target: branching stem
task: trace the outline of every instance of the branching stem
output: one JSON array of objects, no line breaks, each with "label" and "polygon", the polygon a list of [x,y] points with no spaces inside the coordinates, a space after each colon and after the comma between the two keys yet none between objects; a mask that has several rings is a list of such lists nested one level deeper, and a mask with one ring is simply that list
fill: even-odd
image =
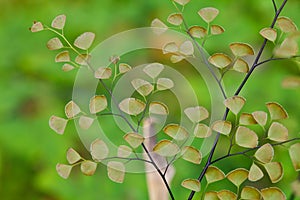
[{"label": "branching stem", "polygon": [[[257,55],[251,68],[245,77],[236,91],[234,95],[239,95],[239,94],[257,66],[264,50],[268,40],[266,39],[264,39],[263,43]],[[212,163],[212,161],[213,155],[215,151],[220,137],[220,133],[217,133],[214,143],[211,150],[207,161],[205,165],[198,178],[199,181],[201,182],[208,168]],[[273,28],[277,20],[277,19],[285,6],[288,0],[284,0],[280,7],[277,11],[274,17],[271,25],[270,28]],[[227,107],[226,110],[224,114],[223,119],[224,121],[227,117],[229,112],[229,110]],[[195,194],[195,191],[192,191],[189,196],[188,199],[188,200],[192,200]]]}]

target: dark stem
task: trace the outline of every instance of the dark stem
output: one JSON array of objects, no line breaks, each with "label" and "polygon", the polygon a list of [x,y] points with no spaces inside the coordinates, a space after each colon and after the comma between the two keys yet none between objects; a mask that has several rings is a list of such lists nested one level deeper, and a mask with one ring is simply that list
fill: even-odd
[{"label": "dark stem", "polygon": [[174,196],[168,183],[165,176],[154,161],[149,152],[143,142],[142,145],[142,146],[144,150],[148,156],[151,161],[152,164],[161,177],[165,185],[166,186],[170,196],[172,200],[175,200]]},{"label": "dark stem", "polygon": [[[213,164],[226,158],[235,156],[240,155],[247,155],[246,153],[259,149],[259,148],[264,145],[260,145],[262,146],[259,146],[249,149],[239,152],[228,154],[218,158],[212,161],[211,160],[211,164]],[[300,140],[300,138],[295,138],[285,141],[277,143],[271,144],[273,147],[276,146],[282,145],[286,143],[289,143],[295,141]]]},{"label": "dark stem", "polygon": [[[251,68],[236,91],[234,95],[238,95],[241,91],[251,75],[255,69],[264,50],[268,40],[266,39],[264,39],[263,43],[259,51]],[[213,155],[215,151],[220,137],[220,133],[217,133],[214,143],[214,144],[211,150],[207,161],[206,162],[205,166],[201,172],[198,178],[199,181],[201,182],[208,168],[212,163],[212,161]],[[288,0],[284,0],[282,4],[278,10],[277,11],[270,27],[273,28],[282,10],[286,4]],[[229,110],[227,107],[226,110],[224,114],[223,119],[224,121],[227,117],[229,112]],[[192,191],[189,196],[188,199],[188,200],[192,200],[195,194],[195,191]]]}]

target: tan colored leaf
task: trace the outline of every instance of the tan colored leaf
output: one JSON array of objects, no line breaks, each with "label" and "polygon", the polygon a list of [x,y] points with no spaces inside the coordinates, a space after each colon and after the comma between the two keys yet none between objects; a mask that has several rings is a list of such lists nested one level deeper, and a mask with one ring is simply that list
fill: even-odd
[{"label": "tan colored leaf", "polygon": [[179,52],[185,56],[188,56],[193,55],[194,51],[193,43],[190,41],[188,40],[184,42],[180,45],[179,50]]},{"label": "tan colored leaf", "polygon": [[259,200],[261,199],[261,195],[259,190],[256,188],[250,186],[246,186],[242,189],[241,194],[241,199],[248,200]]},{"label": "tan colored leaf", "polygon": [[56,166],[56,170],[59,175],[60,176],[65,179],[67,179],[69,176],[72,169],[72,166],[58,163]]},{"label": "tan colored leaf", "polygon": [[146,105],[145,103],[138,99],[134,98],[127,98],[123,100],[119,103],[119,108],[124,112],[130,115],[137,115],[141,113],[145,109]]},{"label": "tan colored leaf", "polygon": [[112,70],[110,68],[106,67],[101,67],[97,69],[94,74],[95,78],[100,79],[108,79],[110,78],[112,74]]},{"label": "tan colored leaf", "polygon": [[155,78],[163,71],[164,67],[164,65],[160,63],[151,63],[144,67],[143,71],[149,76],[154,79]]},{"label": "tan colored leaf", "polygon": [[113,55],[109,57],[109,60],[111,63],[116,65],[120,60],[120,57],[117,55]]},{"label": "tan colored leaf", "polygon": [[203,20],[208,23],[209,23],[215,19],[219,13],[219,10],[215,8],[211,7],[205,7],[207,8],[203,8],[199,11],[198,12],[198,13]]},{"label": "tan colored leaf", "polygon": [[80,65],[87,65],[85,66],[89,65],[90,59],[91,59],[91,55],[87,54],[80,54],[82,55],[78,55],[75,59],[75,62],[79,64]]},{"label": "tan colored leaf", "polygon": [[118,157],[126,158],[130,156],[132,152],[132,149],[129,147],[125,145],[120,145],[118,148],[118,154],[117,152]]},{"label": "tan colored leaf", "polygon": [[246,180],[247,180],[249,172],[247,172],[249,171],[243,168],[238,168],[234,170],[233,170],[226,175],[227,179],[231,182],[236,186],[238,187]]},{"label": "tan colored leaf", "polygon": [[215,66],[221,69],[222,69],[228,66],[232,63],[232,59],[227,55],[223,53],[216,53],[214,54],[208,58],[208,61]]},{"label": "tan colored leaf", "polygon": [[73,65],[66,63],[62,66],[62,70],[65,72],[67,72],[73,70],[75,67]]},{"label": "tan colored leaf", "polygon": [[175,42],[172,42],[165,44],[162,49],[163,50],[163,54],[171,53],[175,53],[179,51],[177,44]]},{"label": "tan colored leaf", "polygon": [[66,16],[63,14],[61,15],[59,15],[54,18],[51,24],[52,27],[57,29],[61,29],[60,30],[64,28],[66,20]]},{"label": "tan colored leaf", "polygon": [[168,135],[174,139],[177,140],[182,140],[186,139],[189,135],[189,134],[185,128],[180,126],[181,125],[175,124],[168,124],[168,125],[164,127],[163,131]]},{"label": "tan colored leaf", "polygon": [[206,192],[204,198],[204,200],[219,200],[218,195],[217,197],[217,192],[213,191],[209,191],[211,192]]},{"label": "tan colored leaf", "polygon": [[144,137],[139,134],[135,133],[127,133],[123,138],[129,143],[131,147],[136,148],[140,146],[144,141]]},{"label": "tan colored leaf", "polygon": [[271,162],[274,156],[274,150],[272,146],[268,143],[266,144],[265,144],[258,149],[254,155],[254,157],[258,160],[263,163],[267,163]]},{"label": "tan colored leaf", "polygon": [[274,102],[270,102],[266,104],[266,105],[268,109],[272,120],[277,120],[284,119],[288,118],[288,115],[286,111],[279,103]]},{"label": "tan colored leaf", "polygon": [[108,162],[107,166],[108,176],[111,180],[117,183],[122,183],[124,181],[125,171],[125,167],[123,163],[114,161],[109,161],[111,162]]},{"label": "tan colored leaf", "polygon": [[70,60],[70,58],[69,51],[65,51],[58,53],[55,58],[55,62],[69,62]]},{"label": "tan colored leaf", "polygon": [[200,151],[194,147],[190,146],[185,146],[182,151],[183,153],[182,157],[183,159],[196,164],[200,164],[202,159],[202,155]]},{"label": "tan colored leaf", "polygon": [[253,162],[250,168],[248,176],[248,180],[252,181],[253,182],[257,181],[263,178],[264,174],[260,168],[254,163]]},{"label": "tan colored leaf", "polygon": [[257,124],[257,123],[253,116],[251,115],[253,114],[246,113],[242,113],[240,116],[240,118],[239,123],[243,125],[250,125]]},{"label": "tan colored leaf", "polygon": [[212,132],[211,128],[204,124],[196,124],[194,131],[194,133],[195,137],[202,138],[206,138],[210,136],[211,136]]},{"label": "tan colored leaf", "polygon": [[183,187],[193,191],[198,192],[201,190],[201,186],[199,180],[195,179],[185,179],[181,184]]},{"label": "tan colored leaf", "polygon": [[223,171],[222,171],[218,168],[214,166],[209,166],[205,174],[206,179],[208,183],[209,184],[214,182],[219,181],[225,178],[225,175]]},{"label": "tan colored leaf", "polygon": [[280,123],[276,122],[273,122],[270,127],[268,131],[268,138],[273,141],[280,142],[282,142],[288,140],[288,129]]},{"label": "tan colored leaf", "polygon": [[211,34],[214,35],[218,35],[224,33],[224,31],[225,31],[223,27],[218,25],[212,25],[211,28]]},{"label": "tan colored leaf", "polygon": [[246,102],[246,101],[243,97],[239,96],[235,96],[228,98],[224,101],[224,105],[228,108],[229,108],[230,111],[236,115],[238,114],[243,107]]},{"label": "tan colored leaf", "polygon": [[164,140],[166,139],[160,141],[154,146],[153,151],[158,154],[165,157],[169,157],[174,156],[178,153],[179,153],[180,149],[176,144],[168,140]]},{"label": "tan colored leaf", "polygon": [[183,6],[190,2],[190,0],[174,0],[175,2]]},{"label": "tan colored leaf", "polygon": [[101,139],[97,139],[93,141],[90,146],[90,151],[93,159],[97,161],[105,159],[108,155],[109,154],[109,150],[107,146],[104,141],[100,140]]},{"label": "tan colored leaf", "polygon": [[78,152],[76,152],[73,148],[69,148],[66,155],[67,159],[69,164],[73,164],[79,161],[80,159],[81,161],[81,157]]},{"label": "tan colored leaf", "polygon": [[125,63],[120,63],[119,66],[119,72],[122,73],[122,74],[127,72],[131,70],[133,68],[131,66]]},{"label": "tan colored leaf", "polygon": [[291,76],[284,78],[284,80],[282,82],[282,87],[285,88],[291,89],[295,89],[300,87],[300,77],[296,76]]},{"label": "tan colored leaf", "polygon": [[276,22],[276,24],[280,29],[281,31],[286,33],[293,32],[297,31],[298,29],[294,22],[289,18],[284,16],[281,16],[280,18],[279,16]]},{"label": "tan colored leaf", "polygon": [[282,42],[280,46],[275,48],[273,53],[274,53],[275,56],[281,58],[289,58],[295,56],[297,56],[299,49],[299,47],[297,41],[293,39],[289,38],[285,38],[283,42]]},{"label": "tan colored leaf", "polygon": [[285,195],[279,188],[275,187],[268,187],[270,188],[266,188],[261,190],[261,194],[264,200],[286,200],[286,196]]},{"label": "tan colored leaf", "polygon": [[217,195],[220,200],[237,200],[237,195],[234,193],[228,190],[222,190],[218,192]]},{"label": "tan colored leaf", "polygon": [[263,28],[259,33],[266,39],[270,41],[275,42],[275,41],[277,37],[277,31],[275,29],[271,28]]},{"label": "tan colored leaf", "polygon": [[131,81],[132,86],[134,87],[137,92],[143,96],[147,96],[152,92],[154,88],[152,84],[147,81],[146,81],[142,79],[135,79]]},{"label": "tan colored leaf", "polygon": [[230,48],[233,54],[238,57],[246,56],[250,55],[254,55],[254,51],[252,47],[251,46],[251,45],[244,43],[231,43],[230,46]]},{"label": "tan colored leaf", "polygon": [[89,129],[92,124],[94,120],[94,119],[83,115],[81,116],[80,116],[79,120],[79,124],[80,128],[84,129],[85,130]]},{"label": "tan colored leaf", "polygon": [[188,32],[195,38],[203,38],[207,35],[207,31],[204,27],[198,26],[193,26],[189,28]]},{"label": "tan colored leaf", "polygon": [[300,171],[300,158],[299,154],[300,150],[300,143],[295,143],[297,144],[292,144],[294,145],[290,146],[289,150],[289,154],[292,161],[294,167],[296,171]]},{"label": "tan colored leaf", "polygon": [[69,119],[74,117],[80,113],[81,111],[79,107],[74,101],[71,101],[67,103],[65,107],[65,113],[67,117],[68,119],[69,117]]},{"label": "tan colored leaf", "polygon": [[229,135],[231,131],[232,127],[232,125],[230,121],[218,120],[219,121],[215,121],[212,125],[212,129],[217,132],[225,135]]},{"label": "tan colored leaf", "polygon": [[171,79],[167,78],[159,78],[157,81],[157,90],[166,90],[170,89],[174,87],[174,83]]},{"label": "tan colored leaf", "polygon": [[248,148],[252,148],[257,147],[258,143],[258,137],[255,132],[248,128],[243,126],[239,126],[236,132],[235,136],[236,144],[242,147]]},{"label": "tan colored leaf", "polygon": [[183,60],[184,58],[185,60],[185,57],[181,55],[173,55],[170,57],[170,61],[173,63],[177,63]]},{"label": "tan colored leaf", "polygon": [[183,18],[181,14],[179,13],[174,13],[170,15],[169,14],[167,21],[171,24],[177,26],[181,25],[183,21]]},{"label": "tan colored leaf", "polygon": [[197,107],[189,107],[184,110],[184,112],[186,115],[192,122],[197,123],[206,119],[209,117],[209,113],[205,107],[199,106],[195,106]]},{"label": "tan colored leaf", "polygon": [[159,35],[163,33],[168,30],[168,26],[165,25],[162,21],[157,18],[155,18],[151,23],[151,27],[153,28],[152,30],[155,34]]},{"label": "tan colored leaf", "polygon": [[151,102],[149,106],[149,113],[161,115],[168,115],[169,113],[168,107],[164,104],[161,102]]},{"label": "tan colored leaf", "polygon": [[233,65],[233,70],[234,70],[241,73],[248,73],[249,69],[249,67],[248,63],[244,60],[240,58],[238,58]]},{"label": "tan colored leaf", "polygon": [[300,197],[300,181],[298,180],[296,180],[292,182],[292,189],[293,193],[297,196],[295,197]]},{"label": "tan colored leaf", "polygon": [[52,115],[49,120],[49,125],[51,129],[55,131],[55,132],[59,134],[63,134],[68,121],[69,120]]},{"label": "tan colored leaf", "polygon": [[107,100],[105,96],[103,95],[96,95],[94,96],[90,99],[89,108],[91,114],[95,114],[102,111],[107,108]]},{"label": "tan colored leaf", "polygon": [[254,118],[259,125],[264,126],[266,125],[267,119],[268,116],[266,112],[262,111],[256,111],[252,113],[253,118]]},{"label": "tan colored leaf", "polygon": [[91,176],[95,173],[97,167],[97,163],[94,162],[89,160],[86,160],[82,162],[80,166],[81,171],[84,175]]},{"label": "tan colored leaf", "polygon": [[284,172],[283,173],[283,168],[280,162],[272,162],[264,164],[264,166],[269,176],[272,183],[276,183],[280,181],[282,179]]},{"label": "tan colored leaf", "polygon": [[57,50],[63,48],[63,44],[61,42],[59,38],[56,37],[51,39],[47,42],[47,48],[50,50]]},{"label": "tan colored leaf", "polygon": [[44,30],[44,28],[41,22],[34,22],[30,29],[31,32],[38,32]]},{"label": "tan colored leaf", "polygon": [[82,34],[75,39],[74,44],[77,47],[83,50],[85,50],[89,49],[93,42],[95,38],[95,34],[91,32],[86,32]]}]

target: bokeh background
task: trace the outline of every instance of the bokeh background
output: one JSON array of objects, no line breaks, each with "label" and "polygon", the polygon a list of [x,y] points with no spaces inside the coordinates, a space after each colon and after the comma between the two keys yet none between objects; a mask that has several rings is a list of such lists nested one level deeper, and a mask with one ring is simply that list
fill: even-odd
[{"label": "bokeh background", "polygon": [[[124,184],[117,184],[110,181],[107,177],[105,167],[100,166],[93,177],[87,177],[80,174],[78,169],[73,172],[67,181],[56,175],[55,166],[57,162],[65,162],[65,151],[71,146],[86,155],[86,149],[82,146],[73,125],[69,123],[65,135],[57,135],[48,126],[48,119],[53,114],[63,116],[64,105],[71,99],[73,82],[76,75],[76,70],[66,73],[62,72],[60,64],[54,63],[55,52],[49,51],[45,44],[51,38],[52,34],[47,32],[31,33],[28,29],[35,19],[49,25],[55,16],[63,13],[67,15],[66,34],[73,41],[81,32],[90,31],[96,33],[96,44],[116,33],[129,29],[148,26],[154,18],[158,17],[166,22],[167,16],[175,10],[170,0],[72,0],[0,0],[0,89],[1,93],[0,100],[0,199],[7,200],[74,200],[85,199],[89,200],[102,199],[147,199],[147,191],[144,174],[127,174]],[[208,53],[221,52],[229,53],[228,44],[235,41],[251,43],[257,50],[263,39],[258,35],[259,30],[269,25],[274,14],[271,0],[225,0],[191,0],[190,4],[186,6],[185,13],[190,25],[204,24],[196,13],[202,7],[213,6],[222,11],[215,21],[226,29],[225,33],[207,42],[207,49]],[[281,82],[286,76],[299,74],[299,68],[295,62],[289,61],[278,61],[266,65],[255,72],[247,84],[242,93],[248,101],[245,111],[266,110],[264,103],[270,101],[276,101],[284,105],[290,115],[290,119],[284,122],[290,129],[291,137],[299,136],[300,124],[300,89],[289,90],[281,88]],[[188,194],[186,189],[181,188],[180,183],[184,178],[198,176],[199,167],[193,165],[183,161],[176,162],[177,174],[172,186],[178,199],[186,199]],[[289,196],[291,192],[290,184],[297,176],[292,167],[286,148],[280,147],[282,153],[278,155],[276,159],[286,162],[284,166],[286,176],[279,184]],[[296,0],[289,0],[283,14],[289,16],[300,27],[300,2]],[[250,166],[250,161],[244,158],[239,158],[233,161],[228,160],[218,164],[228,173],[235,165]],[[232,73],[225,80],[229,93],[235,90],[243,75]],[[217,188],[227,187],[234,189],[228,182],[222,181]],[[200,77],[192,77],[193,73],[188,73],[191,80],[195,82]],[[177,64],[179,68],[187,63]],[[269,45],[267,49],[271,49],[273,45]],[[261,184],[269,181],[265,180]]]}]

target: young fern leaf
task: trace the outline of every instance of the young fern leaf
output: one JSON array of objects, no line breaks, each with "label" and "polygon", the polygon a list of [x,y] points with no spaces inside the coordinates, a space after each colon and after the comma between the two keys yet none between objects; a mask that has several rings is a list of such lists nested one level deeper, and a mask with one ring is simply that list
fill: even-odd
[{"label": "young fern leaf", "polygon": [[205,108],[201,106],[198,106],[194,107],[189,107],[184,110],[185,115],[194,123],[199,123],[199,122],[204,120],[208,118],[209,117],[209,113],[206,108]]},{"label": "young fern leaf", "polygon": [[57,29],[61,29],[60,30],[64,28],[66,20],[66,16],[63,14],[61,15],[59,15],[54,18],[51,24],[52,27]]},{"label": "young fern leaf", "polygon": [[185,146],[182,151],[183,153],[182,157],[183,159],[193,163],[196,164],[200,164],[202,159],[202,155],[200,151],[194,147],[190,146]]},{"label": "young fern leaf", "polygon": [[66,155],[67,159],[69,164],[73,164],[79,161],[80,159],[81,161],[81,157],[78,152],[76,152],[73,148],[69,148]]},{"label": "young fern leaf", "polygon": [[264,200],[286,200],[286,196],[285,195],[279,188],[275,187],[268,187],[270,188],[266,188],[261,190],[261,194]]},{"label": "young fern leaf", "polygon": [[220,200],[235,200],[237,199],[237,195],[231,191],[227,190],[222,190],[218,192],[217,195],[219,199]]},{"label": "young fern leaf", "polygon": [[208,183],[208,184],[219,181],[225,178],[225,175],[223,171],[221,171],[218,167],[214,166],[209,166],[205,174],[206,179]]},{"label": "young fern leaf", "polygon": [[105,159],[108,155],[109,154],[109,150],[105,142],[99,139],[97,139],[91,143],[90,148],[91,155],[94,160],[97,161]]},{"label": "young fern leaf", "polygon": [[182,181],[181,185],[186,188],[193,191],[198,192],[201,190],[201,186],[199,180],[195,179],[184,179],[186,180]]},{"label": "young fern leaf", "polygon": [[114,161],[109,161],[107,165],[107,169],[108,177],[113,181],[117,183],[122,183],[124,181],[125,173],[125,165],[123,163]]},{"label": "young fern leaf", "polygon": [[56,170],[59,175],[60,176],[65,179],[67,179],[69,176],[72,169],[72,166],[71,165],[67,165],[58,163],[56,166]]},{"label": "young fern leaf", "polygon": [[92,176],[95,172],[97,167],[97,163],[94,162],[89,160],[86,160],[82,162],[80,166],[80,169],[83,174],[87,176]]},{"label": "young fern leaf", "polygon": [[180,148],[176,144],[168,140],[162,140],[156,144],[153,148],[153,151],[158,154],[164,157],[170,157],[175,156],[178,152],[179,154]]},{"label": "young fern leaf", "polygon": [[78,115],[81,111],[79,107],[74,101],[71,101],[67,103],[65,107],[65,113],[68,119],[74,118],[77,114]]},{"label": "young fern leaf", "polygon": [[49,121],[49,125],[51,129],[55,131],[55,132],[59,134],[63,134],[65,130],[68,120],[53,115],[53,116],[50,117]]},{"label": "young fern leaf", "polygon": [[212,129],[215,131],[224,135],[229,135],[231,131],[232,127],[232,125],[230,121],[219,120],[215,122],[212,125]]},{"label": "young fern leaf", "polygon": [[242,189],[241,194],[241,198],[247,200],[260,200],[261,198],[261,194],[259,190],[257,188],[249,186],[246,186]]},{"label": "young fern leaf", "polygon": [[82,34],[76,38],[74,42],[74,46],[75,46],[80,49],[85,50],[89,49],[93,42],[95,38],[95,34],[91,32],[86,32]]},{"label": "young fern leaf", "polygon": [[129,143],[131,147],[136,148],[140,146],[144,141],[144,137],[139,134],[135,133],[127,133],[123,138]]}]

